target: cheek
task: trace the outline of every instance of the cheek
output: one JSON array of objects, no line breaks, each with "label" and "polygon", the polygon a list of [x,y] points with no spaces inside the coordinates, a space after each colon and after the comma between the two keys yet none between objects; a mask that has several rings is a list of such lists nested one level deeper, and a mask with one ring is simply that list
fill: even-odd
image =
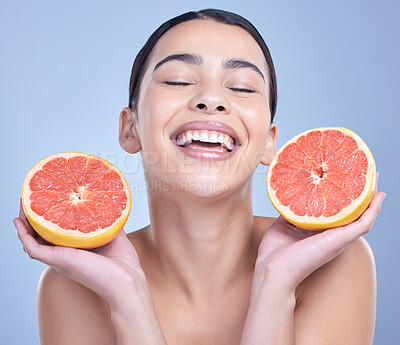
[{"label": "cheek", "polygon": [[161,88],[153,91],[149,91],[143,99],[143,109],[152,119],[159,120],[173,116],[176,112],[180,110],[185,103],[185,99],[182,96]]},{"label": "cheek", "polygon": [[142,99],[139,105],[139,122],[142,134],[142,145],[144,150],[149,149],[153,149],[161,145],[165,145],[162,141],[167,134],[164,132],[168,123],[174,115],[180,111],[185,104],[181,97],[172,97],[171,92],[167,92],[164,90],[149,90]]},{"label": "cheek", "polygon": [[247,130],[248,136],[248,146],[252,149],[259,151],[265,147],[265,143],[267,138],[270,121],[270,115],[269,111],[264,102],[253,102],[255,101],[246,103],[241,105],[240,113],[242,118],[242,121],[245,126]]}]

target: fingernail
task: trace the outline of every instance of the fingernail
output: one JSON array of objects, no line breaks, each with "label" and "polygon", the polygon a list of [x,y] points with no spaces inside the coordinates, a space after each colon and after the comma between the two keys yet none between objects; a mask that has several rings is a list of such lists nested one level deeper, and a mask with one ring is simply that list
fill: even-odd
[{"label": "fingernail", "polygon": [[12,221],[14,226],[16,227],[16,219],[15,217]]},{"label": "fingernail", "polygon": [[384,192],[381,202],[383,202],[384,198],[385,200],[386,195]]}]

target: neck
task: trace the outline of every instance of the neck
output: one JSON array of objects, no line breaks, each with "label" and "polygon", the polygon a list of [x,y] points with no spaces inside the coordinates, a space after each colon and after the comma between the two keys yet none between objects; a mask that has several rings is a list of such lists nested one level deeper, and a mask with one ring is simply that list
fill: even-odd
[{"label": "neck", "polygon": [[216,197],[201,197],[185,192],[173,192],[151,191],[148,195],[150,221],[149,234],[152,248],[151,253],[153,261],[164,287],[170,287],[184,293],[191,302],[208,301],[219,298],[238,281],[253,270],[255,258],[252,205],[252,178],[239,190],[226,192]]}]

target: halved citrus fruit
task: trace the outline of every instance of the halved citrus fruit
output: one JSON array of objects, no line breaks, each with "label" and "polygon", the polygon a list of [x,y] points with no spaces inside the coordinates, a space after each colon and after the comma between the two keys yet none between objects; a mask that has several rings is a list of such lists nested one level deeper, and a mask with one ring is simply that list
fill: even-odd
[{"label": "halved citrus fruit", "polygon": [[371,201],[375,191],[375,165],[373,157],[368,147],[360,137],[349,129],[337,127],[324,127],[309,130],[299,134],[283,145],[274,157],[269,167],[267,175],[267,189],[270,200],[279,213],[294,225],[307,230],[322,230],[345,225],[357,219],[365,210]]},{"label": "halved citrus fruit", "polygon": [[125,225],[131,209],[131,196],[128,184],[123,175],[115,166],[103,159],[92,155],[78,152],[66,152],[49,156],[41,160],[29,171],[24,180],[22,191],[22,203],[27,218],[34,229],[46,240],[57,245],[80,248],[93,248],[101,246],[112,240]]}]

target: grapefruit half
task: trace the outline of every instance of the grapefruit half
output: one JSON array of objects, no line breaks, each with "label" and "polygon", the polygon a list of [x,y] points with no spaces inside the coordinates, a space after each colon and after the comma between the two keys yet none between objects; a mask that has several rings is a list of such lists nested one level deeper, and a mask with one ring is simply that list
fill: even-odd
[{"label": "grapefruit half", "polygon": [[47,157],[38,162],[28,173],[24,179],[22,191],[22,203],[27,218],[34,229],[46,240],[56,245],[80,248],[93,248],[101,246],[112,240],[125,225],[131,209],[131,196],[128,184],[123,175],[115,166],[103,159],[89,154],[77,152],[64,152]]},{"label": "grapefruit half", "polygon": [[338,127],[323,127],[306,131],[296,136],[283,145],[273,158],[268,170],[266,183],[269,197],[273,205],[281,215],[294,225],[307,230],[322,230],[345,225],[357,219],[365,210],[371,201],[375,191],[376,176],[374,159],[368,147],[360,137],[349,129]]}]

